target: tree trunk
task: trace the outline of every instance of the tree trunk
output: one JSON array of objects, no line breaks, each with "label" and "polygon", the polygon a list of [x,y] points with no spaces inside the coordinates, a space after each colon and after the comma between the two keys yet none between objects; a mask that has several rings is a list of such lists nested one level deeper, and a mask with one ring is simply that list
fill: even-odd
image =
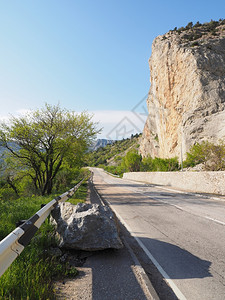
[{"label": "tree trunk", "polygon": [[14,191],[17,196],[19,196],[16,186],[15,186],[12,181],[8,176],[7,178],[7,182]]}]

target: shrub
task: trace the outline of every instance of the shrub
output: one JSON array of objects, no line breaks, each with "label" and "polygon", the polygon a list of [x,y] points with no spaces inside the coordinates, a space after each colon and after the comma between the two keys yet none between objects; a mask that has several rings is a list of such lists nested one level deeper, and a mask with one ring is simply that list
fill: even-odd
[{"label": "shrub", "polygon": [[124,158],[124,161],[126,169],[130,172],[136,172],[140,171],[141,157],[136,151],[129,151]]},{"label": "shrub", "polygon": [[198,20],[195,25],[192,27],[196,28],[194,27],[200,27],[202,25]]},{"label": "shrub", "polygon": [[[55,238],[53,227],[46,220],[42,225],[31,242],[0,278],[0,299],[30,299],[34,300],[45,299],[56,299],[53,288],[53,280],[60,279],[67,277],[73,277],[77,274],[77,270],[66,263],[59,260],[50,249],[51,247],[55,248],[57,245]],[[15,229],[15,223],[19,220],[24,219],[28,219],[37,211],[41,208],[41,204],[45,204],[52,200],[57,195],[44,196],[46,197],[36,196],[25,198],[25,197],[9,201],[5,200],[0,201],[0,240],[7,236],[11,231]],[[76,200],[72,203],[77,204],[77,198],[84,198],[87,190],[86,183],[82,183],[81,191],[78,190],[75,194]],[[74,195],[70,200],[73,199]]]},{"label": "shrub", "polygon": [[192,43],[191,46],[192,47],[199,46],[199,43],[196,41]]},{"label": "shrub", "polygon": [[207,142],[203,142],[202,144],[198,143],[192,146],[189,152],[187,152],[187,157],[183,164],[184,164],[184,167],[193,167],[198,164],[203,163],[205,163],[208,158],[209,154],[209,150],[210,144]]},{"label": "shrub", "polygon": [[177,32],[180,33],[186,29],[183,27],[181,27],[177,29]]},{"label": "shrub", "polygon": [[207,31],[211,31],[211,32],[215,30],[216,27],[220,25],[221,24],[217,21],[212,20],[208,23],[205,23],[203,24],[205,28]]},{"label": "shrub", "polygon": [[154,167],[154,161],[153,163],[154,159],[150,156],[142,159],[141,167],[141,171],[145,172],[149,171],[153,171]]},{"label": "shrub", "polygon": [[184,167],[193,167],[198,164],[202,163],[204,165],[204,169],[210,171],[214,171],[225,170],[225,142],[221,141],[216,145],[207,141],[203,141],[202,143],[197,143],[191,147],[191,149],[187,153],[187,157],[185,161],[184,162]]},{"label": "shrub", "polygon": [[141,171],[153,171],[151,172],[160,171],[176,171],[180,169],[178,159],[177,157],[168,159],[164,159],[156,157],[154,159],[151,157],[146,157],[148,158],[143,158],[141,166]]},{"label": "shrub", "polygon": [[189,22],[185,28],[187,30],[192,28],[193,26],[193,22]]},{"label": "shrub", "polygon": [[122,156],[118,155],[114,158],[115,163],[116,162],[121,161],[122,160]]},{"label": "shrub", "polygon": [[81,169],[77,168],[62,168],[58,173],[54,182],[54,185],[53,192],[62,192],[71,187],[73,181],[79,181],[80,178],[82,178],[81,173],[82,173]]}]

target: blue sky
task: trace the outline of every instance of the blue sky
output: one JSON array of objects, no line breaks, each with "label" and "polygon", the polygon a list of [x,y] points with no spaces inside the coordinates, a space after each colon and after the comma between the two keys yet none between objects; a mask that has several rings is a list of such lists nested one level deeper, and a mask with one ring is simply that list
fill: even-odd
[{"label": "blue sky", "polygon": [[[44,103],[55,104],[60,103],[61,107],[79,112],[86,110],[94,115],[94,120],[99,121],[99,127],[105,127],[100,137],[121,138],[142,130],[147,113],[144,96],[148,93],[150,85],[149,78],[150,76],[148,62],[151,52],[151,45],[154,38],[176,27],[186,26],[191,20],[194,24],[198,21],[202,23],[223,18],[225,10],[225,1],[219,0],[212,1],[194,0],[184,1],[110,0],[82,0],[18,0],[1,0],[0,5],[0,37],[1,41],[0,54],[0,118],[6,117],[10,114],[15,115],[22,111],[43,107]],[[123,127],[124,133],[117,133],[121,130],[117,125]]]}]

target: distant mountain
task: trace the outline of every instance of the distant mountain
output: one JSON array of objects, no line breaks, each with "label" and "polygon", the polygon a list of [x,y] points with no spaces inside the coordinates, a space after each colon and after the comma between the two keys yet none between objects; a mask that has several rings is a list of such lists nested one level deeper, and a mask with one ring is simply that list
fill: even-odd
[{"label": "distant mountain", "polygon": [[97,139],[89,149],[91,151],[95,151],[101,147],[104,147],[109,144],[112,144],[116,141],[112,140],[102,139]]},{"label": "distant mountain", "polygon": [[[8,149],[4,147],[2,142],[0,142],[0,157],[5,153],[9,152],[9,150],[6,150]],[[17,149],[18,151],[20,147],[15,143],[14,142],[10,142],[9,144],[12,148],[12,149],[16,151]]]},{"label": "distant mountain", "polygon": [[137,135],[132,135],[131,138],[120,140],[112,141],[109,145],[109,143],[104,147],[98,148],[97,150],[89,152],[87,163],[88,166],[97,166],[101,165],[110,166],[118,166],[121,162],[126,153],[131,150],[138,150],[139,146],[139,142],[141,135],[142,134],[135,134]]}]

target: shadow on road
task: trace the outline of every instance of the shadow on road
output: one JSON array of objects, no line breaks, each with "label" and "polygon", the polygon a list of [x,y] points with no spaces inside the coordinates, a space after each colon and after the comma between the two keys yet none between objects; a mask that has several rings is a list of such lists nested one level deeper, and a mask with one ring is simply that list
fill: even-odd
[{"label": "shadow on road", "polygon": [[[201,278],[212,277],[210,270],[211,262],[200,258],[188,251],[176,245],[160,240],[149,238],[144,238],[140,236],[138,238],[145,246],[160,266],[167,274],[165,278],[185,280],[186,279],[197,279]],[[185,197],[194,202],[194,204],[198,204],[198,200],[195,196],[190,194],[176,193],[171,192],[167,194],[161,191],[157,191],[153,186],[149,187],[149,186],[142,187],[142,190],[137,199],[136,195],[130,191],[116,190],[114,191],[111,184],[103,184],[97,183],[95,185],[96,189],[101,191],[102,198],[109,199],[110,204],[120,206],[124,205],[153,206],[157,207],[169,205],[167,203],[158,201],[155,198],[159,197],[159,199],[166,198],[164,199],[174,198],[180,196]],[[138,258],[145,271],[161,299],[177,299],[173,292],[167,284],[164,279],[146,253],[131,235],[124,225],[119,222],[122,234]],[[93,193],[93,203],[97,203],[99,201]],[[110,193],[108,191],[105,196],[104,191],[109,187],[111,188]],[[129,187],[129,185],[121,184],[120,187]],[[148,197],[146,200],[146,195],[142,194],[142,193],[147,193]],[[204,203],[207,204],[212,204],[211,201]],[[136,186],[140,188],[140,184]],[[119,186],[116,184],[115,188]]]},{"label": "shadow on road", "polygon": [[189,252],[183,249],[178,246],[165,242],[159,240],[147,238],[138,238],[148,249],[155,259],[159,262],[161,266],[171,279],[184,279],[199,278],[212,277],[211,273],[210,273],[209,269],[211,265],[211,261],[203,260]]},{"label": "shadow on road", "polygon": [[132,299],[141,300],[148,300],[149,298],[145,295],[143,291],[140,283],[135,275],[134,267],[133,262],[127,249],[123,248],[124,249],[116,250],[110,249],[106,250],[98,251],[88,258],[84,266],[86,268],[91,268],[92,272],[92,300],[101,300],[105,299],[116,300],[128,300]]},{"label": "shadow on road", "polygon": [[[225,204],[221,200],[219,204],[214,199],[210,199],[210,195],[197,194],[177,192],[169,192],[161,190],[157,190],[155,185],[147,186],[143,186],[132,184],[133,185],[125,184],[115,184],[117,185],[109,184],[95,184],[96,189],[99,190],[104,194],[104,190],[106,190],[113,187],[118,188],[124,188],[124,193],[122,189],[121,192],[116,191],[115,193],[107,193],[107,197],[111,199],[110,203],[118,205],[146,205],[159,206],[166,205],[170,204],[171,199],[173,201],[172,204],[178,204],[181,200],[188,204],[192,204],[198,206],[206,206],[217,207]],[[138,194],[139,200],[137,201],[136,195]],[[135,187],[135,192],[131,190]],[[130,190],[130,193],[127,191]]]}]

